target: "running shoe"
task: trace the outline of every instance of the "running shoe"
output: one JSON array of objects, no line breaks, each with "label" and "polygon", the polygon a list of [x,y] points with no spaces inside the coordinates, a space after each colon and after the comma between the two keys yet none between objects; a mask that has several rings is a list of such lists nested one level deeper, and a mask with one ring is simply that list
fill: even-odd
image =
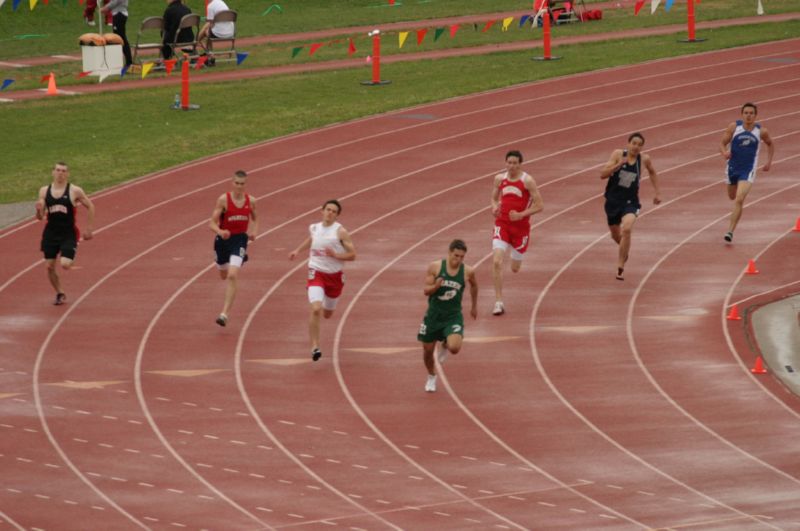
[{"label": "running shoe", "polygon": [[225,327],[227,323],[228,317],[224,314],[220,314],[217,318],[215,322],[220,326]]},{"label": "running shoe", "polygon": [[724,236],[724,240],[729,243],[732,242],[733,236],[733,232],[731,231],[727,232],[726,232]]},{"label": "running shoe", "polygon": [[321,358],[322,354],[319,348],[314,348],[312,351],[312,359],[313,361],[317,361]]},{"label": "running shoe", "polygon": [[435,392],[436,390],[436,375],[428,375],[427,380],[425,386],[425,391],[428,392]]},{"label": "running shoe", "polygon": [[504,305],[501,301],[497,301],[494,306],[492,313],[493,315],[497,316],[501,315],[505,313]]},{"label": "running shoe", "polygon": [[65,303],[66,299],[66,295],[63,293],[57,293],[56,297],[55,298],[54,305],[61,305]]}]

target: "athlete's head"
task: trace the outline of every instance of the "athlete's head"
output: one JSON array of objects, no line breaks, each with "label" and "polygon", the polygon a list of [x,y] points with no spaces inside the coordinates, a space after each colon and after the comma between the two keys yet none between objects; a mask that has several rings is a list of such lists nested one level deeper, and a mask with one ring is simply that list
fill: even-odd
[{"label": "athlete's head", "polygon": [[337,200],[333,199],[326,201],[323,205],[322,210],[323,218],[323,222],[327,227],[334,222],[338,217],[341,212],[341,204]]},{"label": "athlete's head", "polygon": [[509,157],[514,157],[516,158],[518,163],[522,163],[523,161],[523,157],[522,153],[518,150],[509,150],[505,156],[505,160],[508,161]]},{"label": "athlete's head", "polygon": [[335,212],[338,216],[341,212],[342,208],[340,203],[336,199],[332,199],[325,202],[322,207],[322,210],[325,211],[329,205],[332,205],[334,209],[335,207]]},{"label": "athlete's head", "polygon": [[748,102],[743,105],[741,109],[741,113],[744,114],[746,109],[752,109],[753,114],[757,116],[757,108],[756,104],[749,102]]},{"label": "athlete's head", "polygon": [[505,158],[507,171],[513,176],[519,175],[521,165],[523,161],[523,157],[520,151],[516,150],[512,150],[507,153]]},{"label": "athlete's head", "polygon": [[633,132],[628,138],[628,151],[634,155],[638,155],[645,142],[643,135],[639,132]]},{"label": "athlete's head", "polygon": [[56,162],[53,167],[52,174],[53,178],[59,180],[66,180],[69,175],[69,169],[68,165],[64,162]]},{"label": "athlete's head", "polygon": [[232,180],[233,184],[236,189],[243,189],[246,183],[247,173],[243,170],[237,170],[234,174]]},{"label": "athlete's head", "polygon": [[451,267],[458,267],[463,261],[465,255],[467,251],[467,247],[464,241],[459,239],[455,239],[450,243],[449,247],[448,262]]},{"label": "athlete's head", "polygon": [[743,105],[741,109],[741,114],[745,123],[750,124],[754,123],[757,115],[757,107],[755,104],[748,102]]}]

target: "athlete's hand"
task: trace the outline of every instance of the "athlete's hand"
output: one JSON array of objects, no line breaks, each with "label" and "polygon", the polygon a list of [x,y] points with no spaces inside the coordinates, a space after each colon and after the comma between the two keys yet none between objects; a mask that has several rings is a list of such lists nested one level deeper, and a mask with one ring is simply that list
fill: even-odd
[{"label": "athlete's hand", "polygon": [[659,195],[655,195],[653,199],[653,204],[655,205],[659,205],[662,201]]},{"label": "athlete's hand", "polygon": [[444,279],[441,277],[437,277],[434,283],[434,285],[435,291],[439,289],[440,288],[442,284]]},{"label": "athlete's hand", "polygon": [[325,255],[329,257],[336,258],[336,253],[332,248],[328,247],[329,248],[325,248]]},{"label": "athlete's hand", "polygon": [[248,240],[251,242],[255,241],[255,234],[251,233],[248,233]]},{"label": "athlete's hand", "polygon": [[83,240],[91,240],[93,237],[93,232],[91,229],[87,229],[81,233],[81,236]]},{"label": "athlete's hand", "polygon": [[729,150],[725,150],[727,151],[722,152],[722,155],[725,160],[730,160],[731,156],[731,152]]},{"label": "athlete's hand", "polygon": [[470,311],[470,315],[471,315],[473,319],[477,319],[477,308],[474,306],[472,306]]},{"label": "athlete's hand", "polygon": [[222,230],[219,232],[219,236],[224,240],[225,240],[229,239],[230,235],[230,231],[228,230]]},{"label": "athlete's hand", "polygon": [[297,251],[293,251],[287,256],[289,256],[289,260],[294,260],[296,257],[298,253]]},{"label": "athlete's hand", "polygon": [[493,205],[491,211],[493,216],[496,218],[499,216],[500,209],[499,205]]},{"label": "athlete's hand", "polygon": [[516,210],[511,210],[509,213],[509,220],[512,221],[518,221],[522,219],[523,219],[523,217],[520,212],[514,211]]},{"label": "athlete's hand", "polygon": [[771,166],[771,162],[767,162],[761,169],[763,170],[761,171],[769,171]]}]

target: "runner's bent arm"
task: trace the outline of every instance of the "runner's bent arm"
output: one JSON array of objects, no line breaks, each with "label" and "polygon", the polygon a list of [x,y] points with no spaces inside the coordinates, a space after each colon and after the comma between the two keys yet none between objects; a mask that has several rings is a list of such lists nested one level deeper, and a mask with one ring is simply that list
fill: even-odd
[{"label": "runner's bent arm", "polygon": [[86,207],[88,212],[87,221],[87,227],[83,232],[83,237],[86,241],[92,239],[93,235],[95,212],[95,208],[93,203],[84,192],[82,188],[78,187],[75,187],[75,198],[76,202],[82,204]]},{"label": "runner's bent arm", "polygon": [[471,306],[470,314],[475,320],[477,317],[477,308],[478,290],[478,286],[476,277],[474,269],[470,266],[465,267],[465,272],[467,280],[470,285],[470,292],[472,305]]},{"label": "runner's bent arm", "polygon": [[250,222],[248,225],[248,230],[247,232],[249,241],[254,241],[257,235],[258,231],[258,220],[256,212],[256,208],[255,199],[251,196],[249,196],[250,202]]},{"label": "runner's bent arm", "polygon": [[225,209],[226,203],[226,195],[222,194],[218,199],[215,205],[209,224],[210,229],[216,234],[226,240],[230,235],[229,231],[220,228],[220,218]]},{"label": "runner's bent arm", "polygon": [[326,255],[330,256],[339,260],[346,261],[354,261],[356,258],[356,253],[354,245],[348,232],[341,226],[336,233],[342,245],[345,249],[345,253],[337,253],[330,249],[326,249]]},{"label": "runner's bent arm", "polygon": [[623,155],[623,150],[617,149],[613,151],[609,160],[604,167],[599,178],[606,179],[613,175],[616,171],[620,169],[625,162]]},{"label": "runner's bent arm", "polygon": [[774,151],[774,143],[766,129],[762,127],[761,138],[763,142],[767,145],[768,149],[768,157],[767,161],[762,168],[763,171],[769,171],[773,159]]},{"label": "runner's bent arm", "polygon": [[733,134],[737,125],[733,121],[726,129],[722,137],[720,145],[720,152],[726,160],[730,159],[731,153],[728,147],[732,140]]},{"label": "runner's bent arm", "polygon": [[648,154],[642,154],[642,160],[644,164],[648,171],[649,177],[654,189],[653,203],[657,205],[661,203],[660,192],[657,173]]},{"label": "runner's bent arm", "polygon": [[289,259],[292,260],[301,252],[309,248],[311,244],[311,238],[310,236],[304,240],[298,247],[289,254]]},{"label": "runner's bent arm", "polygon": [[499,215],[500,205],[500,183],[502,182],[503,176],[502,174],[497,174],[494,179],[491,200],[492,215],[496,217]]},{"label": "runner's bent arm", "polygon": [[39,221],[45,219],[45,198],[47,190],[46,185],[40,189],[39,193],[38,198],[35,204],[36,213],[36,217]]},{"label": "runner's bent arm", "polygon": [[437,276],[439,271],[440,263],[437,261],[433,261],[428,267],[423,291],[425,296],[429,296],[436,292],[441,286],[443,279]]}]

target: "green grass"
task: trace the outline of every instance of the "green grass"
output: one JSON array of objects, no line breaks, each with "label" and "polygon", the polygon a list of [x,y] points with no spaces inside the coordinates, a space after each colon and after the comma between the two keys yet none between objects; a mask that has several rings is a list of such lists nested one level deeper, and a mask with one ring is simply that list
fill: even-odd
[{"label": "green grass", "polygon": [[559,47],[557,51],[565,59],[547,63],[530,61],[531,52],[517,52],[387,65],[383,77],[394,82],[381,88],[360,86],[359,81],[370,77],[367,68],[219,83],[193,84],[192,101],[201,105],[200,111],[186,112],[169,110],[176,88],[126,91],[71,98],[63,97],[0,105],[0,142],[6,149],[0,177],[0,203],[31,200],[40,186],[48,181],[51,164],[59,159],[70,163],[73,180],[91,191],[190,160],[289,133],[436,100],[546,78],[683,54],[794,37],[800,34],[800,21],[706,30],[702,35],[709,40],[689,46],[676,45],[674,35],[601,42]]}]

